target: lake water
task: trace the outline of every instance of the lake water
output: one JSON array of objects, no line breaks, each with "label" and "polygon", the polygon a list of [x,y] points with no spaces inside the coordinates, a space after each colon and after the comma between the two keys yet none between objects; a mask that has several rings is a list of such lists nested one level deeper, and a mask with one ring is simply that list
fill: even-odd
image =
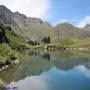
[{"label": "lake water", "polygon": [[43,51],[39,50],[35,51],[28,50],[24,52],[23,51],[23,56],[24,56],[23,60],[17,65],[13,65],[7,70],[0,73],[0,79],[8,85],[6,86],[11,88],[16,87],[16,89],[7,89],[10,90],[90,90],[90,52],[86,51],[81,51],[83,52],[77,51]]}]

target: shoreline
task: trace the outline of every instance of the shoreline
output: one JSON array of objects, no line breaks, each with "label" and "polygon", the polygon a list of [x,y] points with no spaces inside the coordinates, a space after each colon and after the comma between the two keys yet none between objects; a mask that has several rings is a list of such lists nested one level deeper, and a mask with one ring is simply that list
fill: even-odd
[{"label": "shoreline", "polygon": [[[80,47],[61,47],[57,45],[51,45],[51,44],[48,44],[48,45],[36,45],[36,46],[32,46],[32,48],[30,48],[31,49],[33,50],[33,49],[39,49],[39,50],[42,49],[42,50],[47,50],[48,51],[48,50],[54,51],[54,50],[61,50],[62,51],[62,50],[74,50],[75,52],[77,49],[78,51],[89,51],[90,49],[89,47],[81,47],[81,48]],[[8,60],[8,61],[6,61],[5,63],[2,64],[0,64],[0,72],[4,71],[5,70],[7,70],[10,67],[10,65],[15,64],[15,65],[20,63],[20,60],[17,58],[15,60]],[[29,48],[28,48],[29,49]]]},{"label": "shoreline", "polygon": [[16,60],[12,60],[3,64],[0,64],[0,72],[1,72],[8,69],[10,66],[10,65],[15,64],[15,65],[20,63],[20,60],[18,59],[14,59]]}]

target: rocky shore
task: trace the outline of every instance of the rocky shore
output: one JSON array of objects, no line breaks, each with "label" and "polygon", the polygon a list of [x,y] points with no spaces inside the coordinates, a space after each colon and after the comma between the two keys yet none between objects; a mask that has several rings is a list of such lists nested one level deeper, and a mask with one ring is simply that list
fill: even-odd
[{"label": "rocky shore", "polygon": [[0,72],[9,68],[11,64],[15,64],[15,65],[20,63],[21,62],[17,59],[9,61],[8,61],[5,63],[4,64],[0,64]]}]

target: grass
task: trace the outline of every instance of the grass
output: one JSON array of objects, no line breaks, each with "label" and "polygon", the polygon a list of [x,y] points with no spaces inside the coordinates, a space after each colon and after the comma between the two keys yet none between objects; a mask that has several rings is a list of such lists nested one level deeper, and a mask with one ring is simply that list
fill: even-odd
[{"label": "grass", "polygon": [[81,40],[78,40],[73,44],[69,47],[83,47],[81,48],[86,47],[86,48],[89,47],[90,49],[90,39],[85,39]]},{"label": "grass", "polygon": [[5,85],[1,79],[0,82],[0,90],[4,90]]},{"label": "grass", "polygon": [[21,56],[19,53],[13,50],[9,47],[4,45],[0,45],[0,64],[3,63],[7,62],[6,61],[11,59],[11,57],[14,57],[19,59]]},{"label": "grass", "polygon": [[21,43],[26,44],[27,43],[25,39],[23,37],[15,36],[14,36],[9,33],[7,33],[7,35],[8,39],[12,40],[18,43]]},{"label": "grass", "polygon": [[56,38],[52,41],[52,45],[53,44],[57,47],[72,47],[73,49],[73,47],[77,48],[80,47],[81,48],[86,47],[90,47],[90,38],[84,39],[75,39],[71,38],[67,39],[58,37]]},{"label": "grass", "polygon": [[7,39],[8,37],[10,44],[9,42],[10,47],[14,49],[25,48],[29,47],[29,46],[24,38],[18,36],[14,36],[9,33],[7,33]]}]

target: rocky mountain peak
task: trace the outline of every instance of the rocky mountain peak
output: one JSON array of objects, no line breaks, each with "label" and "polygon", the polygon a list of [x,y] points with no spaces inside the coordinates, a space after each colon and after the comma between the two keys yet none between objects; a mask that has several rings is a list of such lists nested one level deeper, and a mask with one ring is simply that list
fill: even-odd
[{"label": "rocky mountain peak", "polygon": [[15,17],[21,17],[23,19],[27,19],[27,15],[26,17],[25,15],[20,13],[18,11],[14,13]]},{"label": "rocky mountain peak", "polygon": [[86,30],[90,30],[90,24],[86,24],[84,28]]}]

